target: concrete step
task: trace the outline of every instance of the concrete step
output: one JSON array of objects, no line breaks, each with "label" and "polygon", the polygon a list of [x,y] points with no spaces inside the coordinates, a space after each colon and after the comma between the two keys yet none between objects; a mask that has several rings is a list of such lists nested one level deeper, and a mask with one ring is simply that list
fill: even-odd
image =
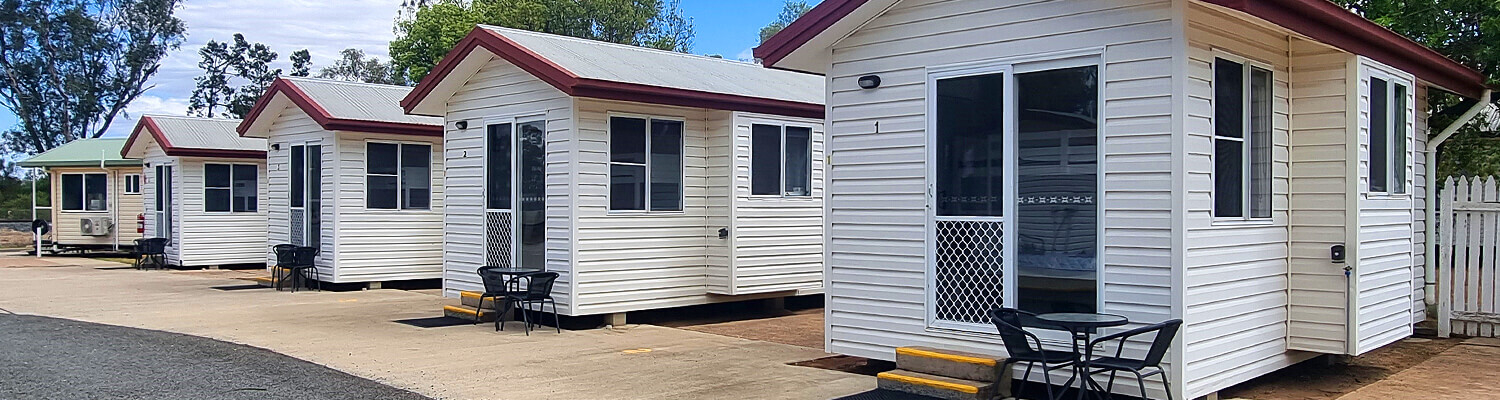
[{"label": "concrete step", "polygon": [[880,389],[889,390],[949,400],[991,400],[998,396],[1005,397],[1010,393],[1000,393],[997,384],[963,379],[953,378],[905,370],[899,369],[877,374],[877,384]]},{"label": "concrete step", "polygon": [[443,307],[443,312],[445,316],[481,322],[494,322],[497,312],[491,309],[480,309],[465,305],[447,305]]},{"label": "concrete step", "polygon": [[480,292],[468,291],[462,291],[460,294],[461,301],[463,305],[476,308],[492,309],[498,309],[494,298],[490,297],[485,298],[481,305],[479,298],[482,293]]},{"label": "concrete step", "polygon": [[266,287],[274,287],[273,282],[271,276],[261,276],[257,277],[251,278],[252,281],[261,286]]},{"label": "concrete step", "polygon": [[940,376],[983,382],[997,382],[1008,375],[999,370],[998,366],[1002,358],[997,356],[916,346],[902,347],[896,349],[896,362],[899,369]]}]

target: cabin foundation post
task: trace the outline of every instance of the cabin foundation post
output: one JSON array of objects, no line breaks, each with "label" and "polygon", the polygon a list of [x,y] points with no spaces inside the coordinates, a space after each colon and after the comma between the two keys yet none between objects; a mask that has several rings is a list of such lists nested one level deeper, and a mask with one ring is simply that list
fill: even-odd
[{"label": "cabin foundation post", "polygon": [[772,311],[772,312],[785,310],[785,297],[778,297],[774,298],[766,299],[763,304],[766,311]]},{"label": "cabin foundation post", "polygon": [[367,285],[366,290],[377,290],[382,288],[382,282],[368,282]]},{"label": "cabin foundation post", "polygon": [[605,323],[610,326],[619,327],[626,325],[626,313],[621,312],[619,313],[615,313],[609,314],[605,316]]},{"label": "cabin foundation post", "polygon": [[219,265],[211,265],[206,267],[205,266],[205,270],[217,270],[221,269],[221,266]]}]

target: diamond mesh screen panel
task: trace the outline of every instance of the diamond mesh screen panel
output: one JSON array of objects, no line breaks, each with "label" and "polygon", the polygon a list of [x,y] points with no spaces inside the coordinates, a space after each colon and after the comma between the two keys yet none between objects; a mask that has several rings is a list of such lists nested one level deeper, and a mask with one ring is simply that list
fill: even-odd
[{"label": "diamond mesh screen panel", "polygon": [[486,215],[486,266],[512,267],[512,248],[513,244],[512,235],[512,213],[508,211],[488,211]]},{"label": "diamond mesh screen panel", "polygon": [[998,221],[958,220],[938,220],[936,224],[934,298],[934,317],[938,320],[986,325],[990,324],[986,312],[1003,304],[1003,223]]},{"label": "diamond mesh screen panel", "polygon": [[291,244],[298,246],[303,246],[306,242],[304,237],[306,233],[305,224],[305,211],[301,209],[291,209],[289,213],[290,225],[289,237]]}]

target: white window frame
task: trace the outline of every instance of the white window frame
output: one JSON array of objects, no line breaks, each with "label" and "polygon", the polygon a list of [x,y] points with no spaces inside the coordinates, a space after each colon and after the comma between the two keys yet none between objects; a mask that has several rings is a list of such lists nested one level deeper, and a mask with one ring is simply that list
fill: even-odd
[{"label": "white window frame", "polygon": [[[142,174],[125,174],[123,177],[123,189],[122,194],[138,195],[142,194],[141,188],[142,182]],[[134,186],[134,190],[132,190],[132,183]]]},{"label": "white window frame", "polygon": [[[647,214],[678,215],[686,213],[686,200],[686,143],[689,131],[686,117],[664,116],[610,111],[606,113],[605,133],[606,139],[605,143],[606,155],[604,162],[606,173],[606,183],[605,188],[607,213],[612,215],[623,214]],[[644,166],[646,171],[645,179],[646,187],[644,194],[644,206],[642,210],[621,210],[612,208],[612,187],[610,166],[617,164],[612,157],[612,129],[610,125],[615,117],[646,119],[645,144],[646,163],[642,164],[628,163],[617,163],[624,165],[637,165]],[[679,193],[679,210],[651,210],[651,135],[651,124],[652,120],[676,121],[682,124],[681,140],[679,144],[679,158],[680,172],[678,189]]]},{"label": "white window frame", "polygon": [[[366,211],[387,212],[428,212],[432,210],[433,199],[435,190],[433,161],[435,157],[433,155],[436,145],[432,142],[367,139],[364,145],[364,179],[362,183],[364,187],[364,200],[362,205]],[[369,207],[369,200],[371,195],[368,180],[368,176],[393,176],[386,174],[371,174],[370,169],[370,160],[369,147],[371,143],[391,144],[396,145],[396,172],[397,191],[396,208],[375,208]],[[406,201],[401,184],[404,177],[404,171],[402,165],[404,158],[404,145],[417,145],[428,146],[428,206],[424,208],[406,208]]]},{"label": "white window frame", "polygon": [[[1104,236],[1106,200],[1104,196],[1106,147],[1105,102],[1107,75],[1102,48],[1087,48],[1043,54],[1002,58],[926,68],[926,132],[936,132],[937,114],[937,81],[946,79],[999,73],[1004,75],[1003,96],[1007,113],[1003,116],[1004,154],[1015,155],[1017,150],[1017,118],[1013,109],[1018,103],[1015,79],[1018,74],[1095,65],[1098,72],[1098,103],[1099,123],[1097,128],[1096,161],[1098,177],[1095,190],[1097,252],[1099,256],[1094,275],[1096,299],[1095,306],[1099,312],[1110,312],[1106,305],[1104,249],[1106,241]],[[932,260],[936,245],[935,175],[936,171],[936,134],[928,134],[926,138],[926,196],[924,262],[925,332],[959,338],[993,338],[993,326],[972,326],[935,319],[936,289],[934,284],[935,264]],[[1016,260],[1018,214],[1014,198],[1018,188],[1018,165],[1016,157],[1006,156],[1004,193],[1006,198],[1001,217],[964,217],[982,220],[1001,219],[1004,227],[1002,256],[1006,261],[1002,281],[1004,302],[1017,305],[1019,298],[1016,266],[1008,260]],[[1066,332],[1038,331],[1039,338],[1048,345],[1066,347],[1070,342]]]},{"label": "white window frame", "polygon": [[[813,146],[815,142],[816,130],[812,125],[780,121],[760,120],[749,120],[750,162],[747,175],[750,185],[750,198],[808,198],[813,196],[813,173],[814,167]],[[777,184],[778,194],[754,194],[755,160],[755,125],[775,126],[780,128],[780,144],[777,154],[779,159],[778,166],[780,176]],[[807,153],[808,167],[807,171],[808,195],[791,194],[786,190],[787,166],[786,150],[787,146],[787,130],[789,128],[804,128],[809,130]]]},{"label": "white window frame", "polygon": [[[1387,106],[1392,108],[1383,122],[1387,127],[1387,147],[1385,156],[1387,163],[1387,182],[1386,191],[1370,191],[1370,182],[1366,182],[1363,188],[1370,196],[1391,198],[1411,195],[1412,171],[1406,169],[1414,163],[1413,156],[1415,129],[1415,86],[1411,77],[1397,74],[1374,65],[1366,65],[1366,84],[1362,94],[1372,99],[1364,104],[1364,110],[1370,125],[1365,128],[1365,135],[1374,135],[1373,104],[1373,79],[1386,80],[1388,101]],[[1405,126],[1401,127],[1405,134],[1404,163],[1396,166],[1396,122],[1397,112],[1405,116]],[[1396,85],[1405,87],[1405,109],[1396,111]],[[1373,164],[1374,151],[1369,151],[1370,160],[1365,167],[1366,179],[1373,179],[1373,173],[1370,169]],[[1396,175],[1398,168],[1403,169],[1399,182]],[[1373,136],[1369,136],[1369,141],[1373,142]]]},{"label": "white window frame", "polygon": [[[1218,136],[1212,117],[1210,129],[1211,144],[1221,140],[1240,141],[1242,146],[1241,216],[1219,216],[1216,209],[1217,181],[1214,154],[1210,153],[1210,212],[1215,223],[1247,222],[1258,224],[1272,223],[1275,215],[1275,146],[1275,104],[1277,91],[1275,86],[1278,75],[1274,67],[1270,64],[1221,50],[1216,48],[1213,52],[1214,61],[1210,61],[1210,77],[1216,76],[1214,69],[1218,59],[1239,63],[1244,67],[1242,73],[1242,137],[1238,138]],[[1272,192],[1270,196],[1271,212],[1269,216],[1254,217],[1251,209],[1254,193],[1252,193],[1254,152],[1253,147],[1253,115],[1254,109],[1252,84],[1253,72],[1257,68],[1266,71],[1270,74],[1271,118],[1272,125],[1266,134],[1271,136],[1271,146],[1269,150],[1272,154],[1271,176]],[[1216,96],[1217,83],[1211,77],[1209,92],[1211,115],[1216,114],[1217,106],[1213,101]]]},{"label": "white window frame", "polygon": [[[65,202],[59,202],[57,206],[59,210],[67,212],[76,212],[91,213],[106,212],[110,211],[111,184],[109,178],[110,173],[104,172],[71,172],[59,174],[58,189],[58,193],[61,198],[64,194],[65,188],[63,184],[67,175],[79,175],[81,184],[80,189],[80,208],[76,209],[69,209],[64,206]],[[88,191],[88,175],[105,175],[105,186],[104,191],[105,197],[103,209],[93,210],[88,209],[87,195]]]},{"label": "white window frame", "polygon": [[[263,205],[260,201],[259,196],[261,172],[259,167],[253,164],[212,162],[207,162],[202,165],[203,169],[202,181],[203,205],[203,212],[206,214],[248,214],[259,213]],[[256,173],[255,179],[256,183],[256,210],[235,211],[234,207],[234,173],[235,169],[240,167],[247,167],[253,169]],[[209,165],[221,165],[230,167],[229,187],[209,187],[207,179],[207,170]],[[212,211],[208,210],[208,198],[207,194],[209,190],[228,190],[230,193],[230,206],[228,211]]]}]

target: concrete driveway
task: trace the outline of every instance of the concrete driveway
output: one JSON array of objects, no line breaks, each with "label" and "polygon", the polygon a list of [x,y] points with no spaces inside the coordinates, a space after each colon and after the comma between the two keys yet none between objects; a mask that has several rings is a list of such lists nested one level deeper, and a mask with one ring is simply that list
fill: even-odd
[{"label": "concrete driveway", "polygon": [[540,331],[526,337],[519,329],[495,332],[487,325],[419,328],[391,321],[439,316],[441,305],[452,302],[432,295],[396,290],[345,292],[276,292],[269,289],[218,290],[250,284],[225,271],[137,271],[118,264],[75,258],[51,258],[45,264],[14,255],[0,257],[0,308],[17,314],[32,314],[188,334],[260,347],[431,397],[462,399],[515,398],[661,399],[826,399],[869,390],[875,386],[873,377],[785,365],[826,355],[819,350],[646,325],[616,330]]}]

